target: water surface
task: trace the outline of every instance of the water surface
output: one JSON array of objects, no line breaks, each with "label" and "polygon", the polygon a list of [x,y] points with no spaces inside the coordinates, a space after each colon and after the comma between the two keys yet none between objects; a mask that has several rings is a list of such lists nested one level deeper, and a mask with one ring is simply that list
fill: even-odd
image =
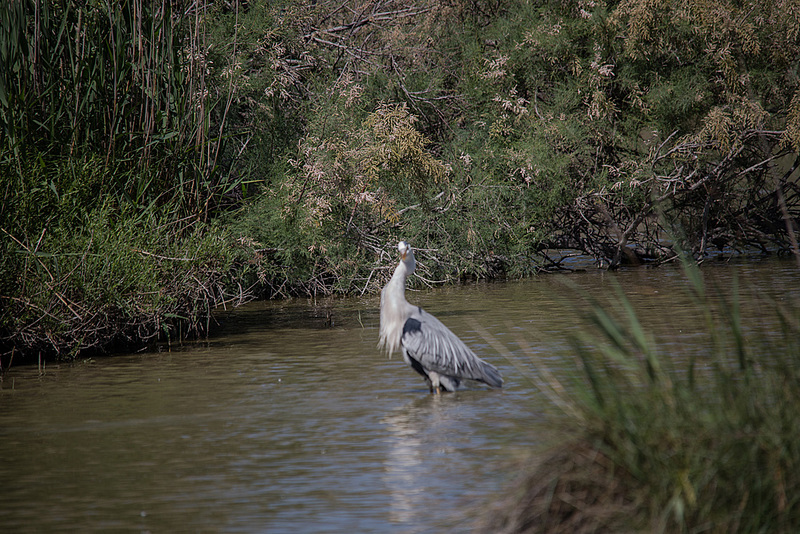
[{"label": "water surface", "polygon": [[[378,298],[254,303],[222,316],[220,333],[210,341],[169,348],[161,352],[84,360],[69,364],[11,368],[0,385],[0,524],[5,532],[174,532],[411,532],[468,531],[477,513],[516,477],[520,458],[554,443],[543,420],[553,406],[528,380],[544,364],[562,379],[575,378],[578,368],[568,337],[585,329],[586,299],[576,297],[560,277],[543,276],[519,282],[480,284],[407,292],[408,299],[432,312],[503,373],[507,387],[498,391],[476,387],[453,394],[431,396],[422,380],[395,355],[391,360],[377,352]],[[703,351],[703,321],[692,305],[687,281],[679,269],[667,267],[610,273],[598,271],[570,275],[567,280],[598,300],[607,301],[619,285],[628,293],[644,324],[676,359],[691,351]],[[786,302],[800,299],[796,264],[788,261],[743,262],[730,265],[714,264],[702,268],[710,288],[719,287],[730,297],[733,280],[737,280],[745,322],[760,331],[777,329],[769,312],[773,301]],[[512,359],[501,357],[477,330],[477,324],[511,351]]]}]

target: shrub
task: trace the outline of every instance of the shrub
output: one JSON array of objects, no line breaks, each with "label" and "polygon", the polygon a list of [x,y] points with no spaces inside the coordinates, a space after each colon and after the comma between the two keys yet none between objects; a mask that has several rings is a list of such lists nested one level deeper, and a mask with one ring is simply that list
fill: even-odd
[{"label": "shrub", "polygon": [[126,206],[120,207],[105,203],[87,216],[83,224],[63,224],[45,228],[35,239],[22,241],[7,233],[3,234],[3,310],[0,316],[0,341],[7,351],[12,345],[21,356],[72,357],[85,352],[141,347],[159,339],[179,339],[186,335],[208,332],[211,309],[251,299],[252,291],[241,285],[248,277],[251,249],[234,242],[224,231],[206,228],[202,223],[181,223],[152,211],[138,213]]}]

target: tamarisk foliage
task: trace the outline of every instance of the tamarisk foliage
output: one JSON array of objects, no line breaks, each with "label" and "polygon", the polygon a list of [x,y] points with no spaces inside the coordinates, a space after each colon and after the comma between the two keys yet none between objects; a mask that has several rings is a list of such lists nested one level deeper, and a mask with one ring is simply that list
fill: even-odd
[{"label": "tamarisk foliage", "polygon": [[[577,252],[605,266],[674,260],[676,250],[666,235],[682,235],[680,245],[700,260],[714,253],[800,253],[797,246],[798,189],[798,25],[796,0],[751,3],[631,0],[625,1],[579,0],[563,2],[412,2],[391,0],[352,1],[281,5],[284,40],[265,53],[277,68],[268,93],[301,114],[304,130],[286,180],[270,186],[268,206],[292,204],[280,223],[299,229],[308,250],[324,252],[315,262],[328,266],[325,255],[337,248],[346,259],[356,257],[360,266],[335,276],[338,288],[358,289],[374,272],[364,268],[382,254],[376,247],[403,235],[425,245],[436,257],[436,279],[511,274],[566,268],[563,258]],[[416,180],[392,169],[398,189],[366,176],[367,117],[387,109],[405,109],[422,135],[422,148],[446,168],[445,180]],[[331,200],[351,198],[350,208],[335,209]],[[354,246],[340,247],[337,242],[357,234]],[[264,240],[271,231],[256,231]]]}]

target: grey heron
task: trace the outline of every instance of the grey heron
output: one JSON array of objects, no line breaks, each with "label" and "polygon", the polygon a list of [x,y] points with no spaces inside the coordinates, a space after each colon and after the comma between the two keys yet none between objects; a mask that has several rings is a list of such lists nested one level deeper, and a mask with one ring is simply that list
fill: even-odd
[{"label": "grey heron", "polygon": [[398,244],[401,259],[391,279],[381,291],[380,318],[380,346],[390,354],[401,347],[405,362],[423,377],[430,387],[431,392],[454,391],[459,388],[464,379],[476,380],[496,388],[502,387],[503,380],[495,367],[479,358],[457,336],[435,317],[422,309],[407,302],[405,298],[405,285],[407,277],[413,273],[416,266],[414,252],[406,242],[402,241]]}]

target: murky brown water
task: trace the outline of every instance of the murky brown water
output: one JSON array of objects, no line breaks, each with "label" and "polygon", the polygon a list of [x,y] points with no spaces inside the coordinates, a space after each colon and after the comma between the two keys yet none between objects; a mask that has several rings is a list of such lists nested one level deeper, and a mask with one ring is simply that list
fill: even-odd
[{"label": "murky brown water", "polygon": [[[14,367],[4,378],[0,392],[0,521],[3,532],[148,532],[425,532],[466,530],[483,503],[513,479],[517,460],[550,440],[542,421],[550,405],[525,376],[536,368],[516,344],[523,338],[536,358],[567,378],[577,373],[567,336],[583,328],[581,307],[557,277],[546,276],[524,281],[409,292],[406,297],[437,315],[480,354],[498,367],[507,381],[503,391],[473,390],[434,397],[397,354],[391,361],[377,352],[378,297],[320,302],[256,303],[226,316],[222,333],[209,342],[157,354],[117,356],[46,368]],[[679,270],[667,267],[611,273],[591,272],[568,277],[598,299],[613,293],[613,280],[625,288],[645,324],[677,354],[705,348],[694,343],[703,327],[685,291],[689,285]],[[800,298],[798,271],[791,260],[705,266],[703,270],[710,283],[727,289],[737,277],[747,324],[768,321],[766,296],[781,301]],[[514,362],[501,358],[475,330],[476,321],[513,352]]]}]

